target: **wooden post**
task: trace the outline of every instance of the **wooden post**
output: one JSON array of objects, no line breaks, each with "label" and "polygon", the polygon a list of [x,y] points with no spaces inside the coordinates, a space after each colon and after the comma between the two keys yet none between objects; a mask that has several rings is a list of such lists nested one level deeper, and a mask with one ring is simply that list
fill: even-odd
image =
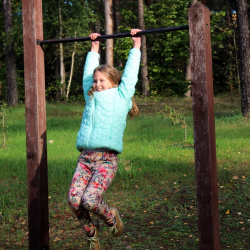
[{"label": "wooden post", "polygon": [[44,59],[44,53],[41,46],[37,44],[37,39],[43,39],[42,0],[22,0],[23,31],[24,53],[25,90],[26,126],[27,167],[28,183],[28,204],[29,238],[29,249],[35,250],[42,249],[49,249],[49,231],[48,208],[48,188],[47,165],[47,153],[46,130],[45,92]]},{"label": "wooden post", "polygon": [[210,22],[209,9],[198,3],[189,9],[189,23],[191,70],[191,78],[193,94],[193,109],[194,131],[195,160],[196,172],[197,197],[198,213],[199,249],[220,249],[219,223],[218,202],[217,179],[216,153],[215,132],[214,110],[213,103],[213,85],[212,62],[211,45]]}]

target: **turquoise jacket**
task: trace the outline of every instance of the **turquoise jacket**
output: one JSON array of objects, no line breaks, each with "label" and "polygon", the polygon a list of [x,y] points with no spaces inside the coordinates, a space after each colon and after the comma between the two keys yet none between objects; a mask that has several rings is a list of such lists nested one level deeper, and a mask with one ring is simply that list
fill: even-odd
[{"label": "turquoise jacket", "polygon": [[141,54],[139,49],[134,48],[130,50],[126,65],[122,76],[120,86],[99,92],[94,92],[94,95],[90,96],[89,97],[88,92],[93,85],[93,72],[95,68],[99,66],[99,54],[94,52],[89,52],[86,59],[83,77],[83,84],[84,96],[86,104],[83,114],[81,125],[77,137],[76,148],[80,151],[83,149],[107,149],[121,153],[123,150],[123,137],[126,124],[127,115],[132,107],[132,98],[135,92],[135,86],[138,80],[138,76]]}]

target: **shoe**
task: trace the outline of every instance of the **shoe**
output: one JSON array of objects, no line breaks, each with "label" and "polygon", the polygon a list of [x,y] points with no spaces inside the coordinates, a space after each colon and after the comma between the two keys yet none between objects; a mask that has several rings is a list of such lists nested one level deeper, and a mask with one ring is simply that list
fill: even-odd
[{"label": "shoe", "polygon": [[114,216],[116,220],[116,223],[111,227],[109,229],[115,237],[117,237],[121,235],[123,231],[124,228],[123,223],[118,211],[115,207],[110,207],[110,211]]},{"label": "shoe", "polygon": [[95,232],[93,236],[91,237],[90,237],[86,235],[87,241],[89,245],[89,249],[92,250],[100,250],[100,243],[98,238],[99,224],[98,224],[94,226],[95,230]]}]

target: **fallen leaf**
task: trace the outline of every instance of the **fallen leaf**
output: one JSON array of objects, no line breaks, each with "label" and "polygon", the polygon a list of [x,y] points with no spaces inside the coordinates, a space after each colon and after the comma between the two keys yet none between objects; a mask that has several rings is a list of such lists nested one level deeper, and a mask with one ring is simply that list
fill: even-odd
[{"label": "fallen leaf", "polygon": [[131,166],[127,167],[125,167],[125,170],[129,172],[131,170]]}]

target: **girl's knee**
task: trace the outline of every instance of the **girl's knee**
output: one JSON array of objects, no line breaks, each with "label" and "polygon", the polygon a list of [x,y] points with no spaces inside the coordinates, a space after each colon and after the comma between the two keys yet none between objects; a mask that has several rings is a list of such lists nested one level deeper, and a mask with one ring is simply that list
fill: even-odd
[{"label": "girl's knee", "polygon": [[96,200],[96,195],[92,194],[91,195],[87,193],[85,193],[82,198],[82,203],[83,207],[87,210],[92,211],[96,208],[96,203],[95,205],[97,198]]},{"label": "girl's knee", "polygon": [[81,199],[70,192],[68,194],[68,205],[74,210],[78,210],[79,207],[81,202]]}]

